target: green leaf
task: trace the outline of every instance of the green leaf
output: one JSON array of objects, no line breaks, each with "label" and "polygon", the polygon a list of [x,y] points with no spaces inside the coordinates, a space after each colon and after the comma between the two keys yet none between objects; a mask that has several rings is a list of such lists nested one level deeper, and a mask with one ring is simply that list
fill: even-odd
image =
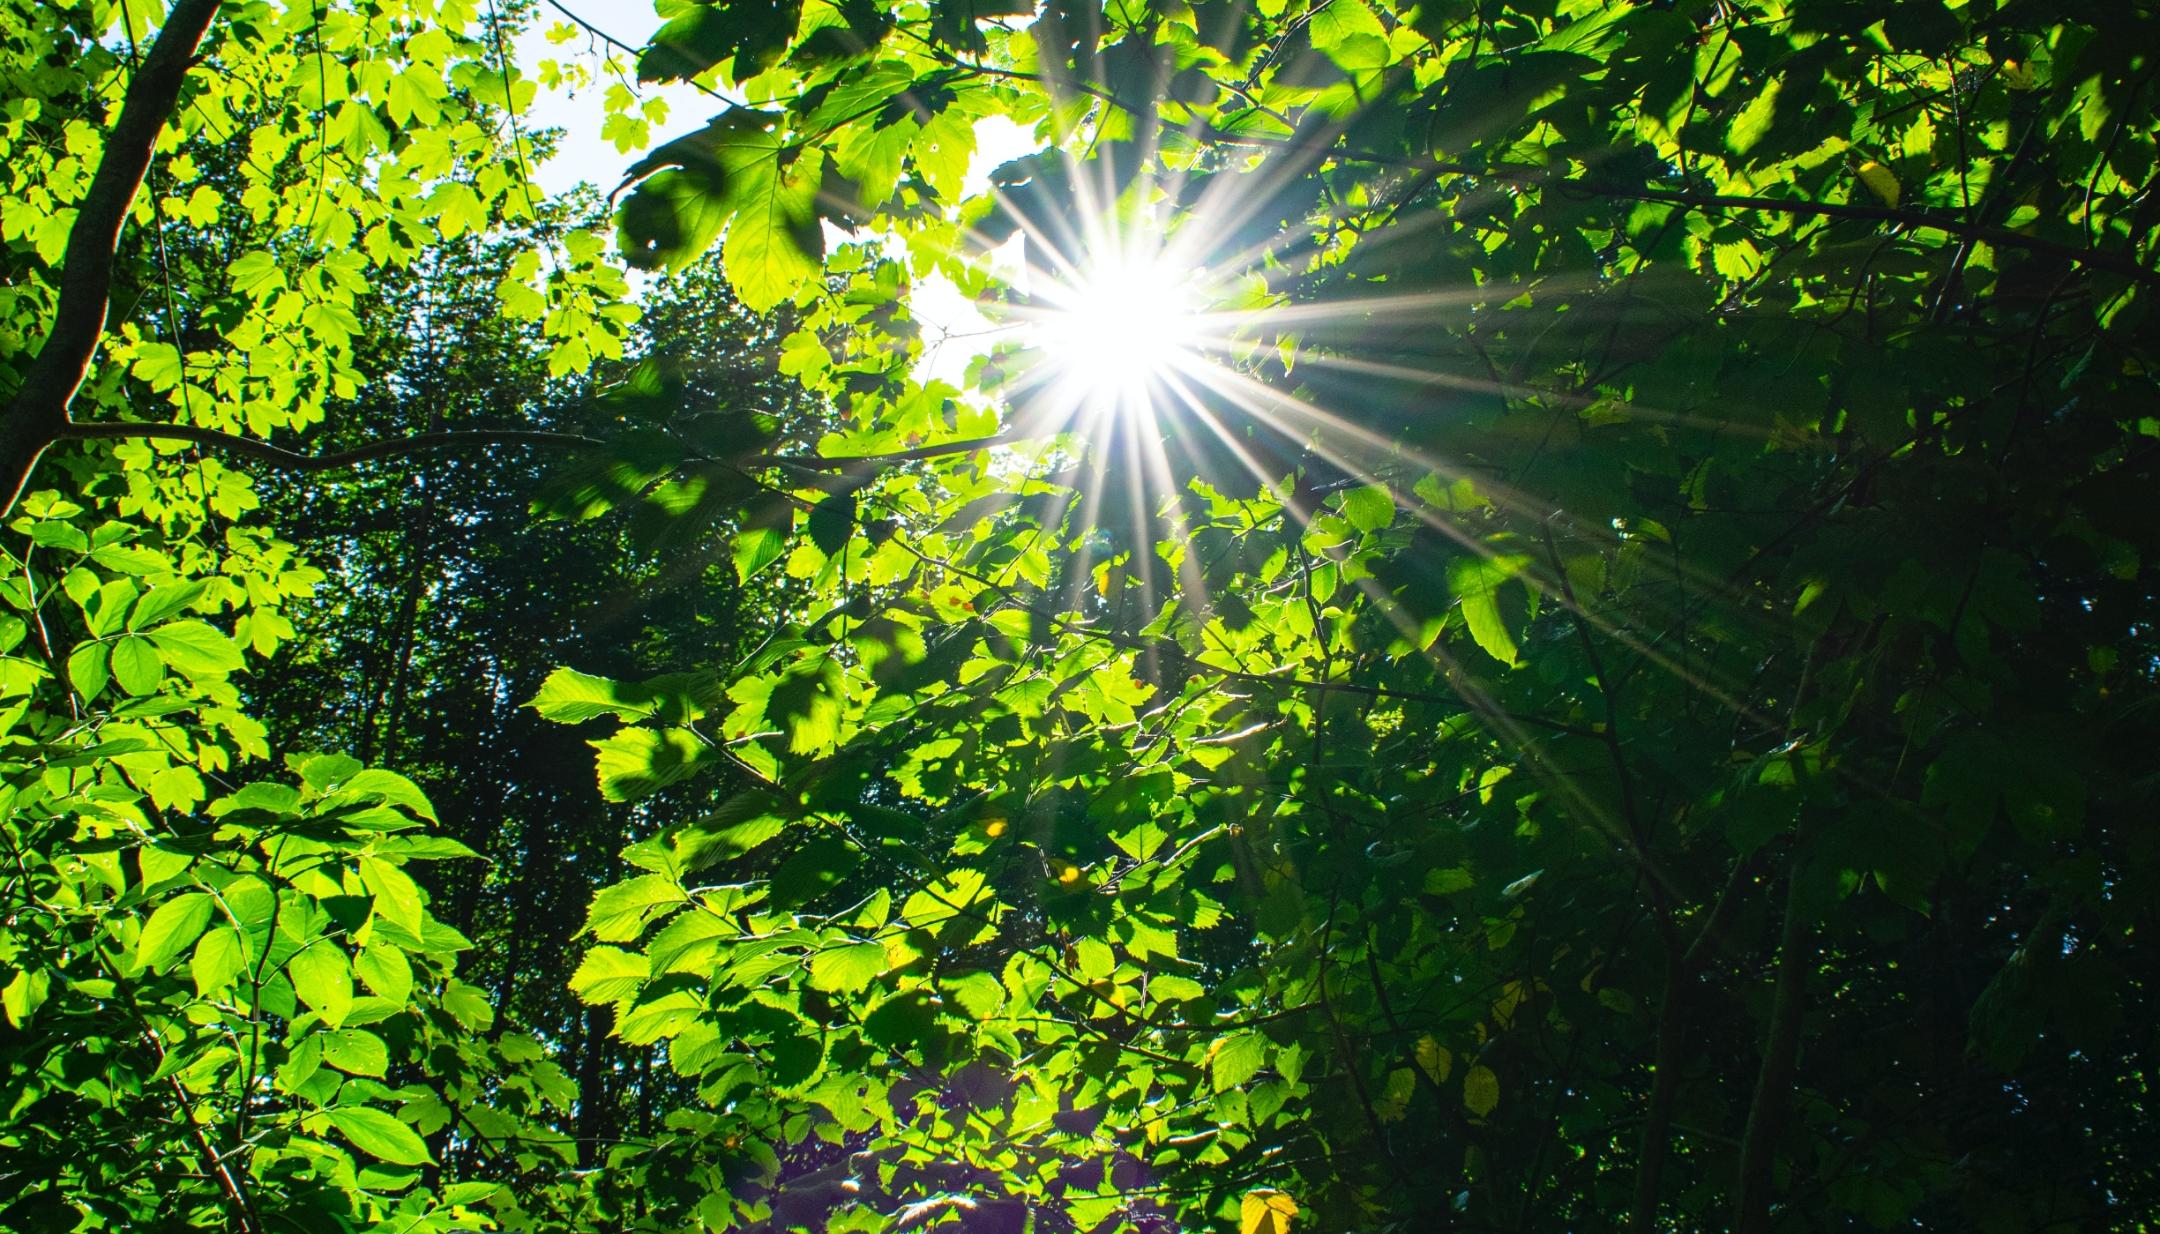
[{"label": "green leaf", "polygon": [[421,932],[424,913],[421,890],[408,874],[396,864],[371,856],[364,856],[359,859],[358,870],[363,883],[373,896],[376,911],[415,934]]},{"label": "green leaf", "polygon": [[207,998],[221,992],[244,970],[246,963],[246,948],[244,937],[238,929],[223,927],[203,933],[196,946],[190,964],[190,971],[198,995]]},{"label": "green leaf", "polygon": [[174,389],[183,379],[183,360],[180,352],[169,344],[154,342],[145,342],[137,346],[135,360],[130,370],[132,375],[143,381],[155,392],[164,392]]},{"label": "green leaf", "polygon": [[353,970],[358,979],[374,994],[394,1004],[404,1005],[411,996],[413,978],[410,965],[403,953],[394,948],[372,943],[353,960]]},{"label": "green leaf", "polygon": [[287,758],[307,785],[318,793],[326,793],[358,774],[365,768],[359,760],[344,755],[330,754],[315,754],[296,758]]},{"label": "green leaf", "polygon": [[289,1094],[298,1094],[321,1068],[323,1039],[323,1034],[315,1033],[304,1037],[293,1047],[284,1063],[279,1066],[276,1075],[277,1087]]},{"label": "green leaf", "polygon": [[1436,1084],[1446,1083],[1451,1073],[1453,1064],[1453,1054],[1430,1035],[1423,1035],[1415,1043],[1414,1056],[1418,1067]]},{"label": "green leaf", "polygon": [[844,700],[844,682],[840,667],[828,657],[805,658],[792,667],[772,686],[765,709],[767,720],[787,730],[789,751],[798,754],[823,754],[836,741]]},{"label": "green leaf", "polygon": [[854,530],[856,520],[855,499],[853,493],[830,496],[817,504],[811,511],[806,520],[808,533],[819,549],[829,557],[837,554],[847,543]]},{"label": "green leaf", "polygon": [[1159,974],[1149,977],[1148,990],[1151,997],[1164,1002],[1181,1002],[1198,1000],[1206,997],[1206,989],[1199,982],[1172,974]]},{"label": "green leaf", "polygon": [[747,108],[730,108],[698,131],[665,143],[629,169],[629,183],[636,185],[617,213],[619,243],[625,260],[639,269],[682,268],[709,248],[740,207],[774,192],[774,167],[781,153],[782,119],[774,114]]},{"label": "green leaf", "polygon": [[59,521],[41,521],[32,525],[29,531],[32,542],[41,547],[59,548],[79,553],[87,553],[91,547],[89,541],[80,528],[70,523]]},{"label": "green leaf", "polygon": [[1253,1078],[1266,1062],[1268,1041],[1261,1033],[1247,1031],[1234,1034],[1217,1040],[1209,1051],[1209,1067],[1214,1092],[1221,1093],[1240,1087]]},{"label": "green leaf", "polygon": [[935,1012],[921,993],[909,991],[889,997],[864,1017],[862,1027],[864,1038],[896,1054],[922,1043],[935,1027]]},{"label": "green leaf", "polygon": [[1392,523],[1396,511],[1391,491],[1383,485],[1368,485],[1346,491],[1342,496],[1342,509],[1345,518],[1362,533],[1370,533],[1384,529]]},{"label": "green leaf", "polygon": [[165,668],[154,647],[148,639],[128,636],[111,645],[110,664],[113,679],[131,696],[142,697],[156,692],[164,677]]},{"label": "green leaf", "polygon": [[622,942],[636,939],[654,918],[687,902],[687,897],[675,880],[659,874],[649,874],[618,883],[604,889],[595,896],[588,912],[586,931],[603,941]]},{"label": "green leaf", "polygon": [[474,1032],[486,1032],[492,1027],[495,1017],[494,1009],[484,990],[465,982],[454,978],[445,983],[441,1001],[442,1008],[463,1027]]},{"label": "green leaf", "polygon": [[1475,1116],[1485,1117],[1498,1107],[1501,1095],[1499,1082],[1495,1073],[1487,1067],[1481,1064],[1470,1067],[1465,1074],[1463,1085],[1463,1098],[1465,1107]]},{"label": "green leaf", "polygon": [[4,987],[0,987],[0,1010],[11,1027],[22,1028],[50,996],[51,978],[46,969],[16,971]]},{"label": "green leaf", "polygon": [[89,632],[100,639],[119,632],[137,596],[137,589],[134,583],[126,579],[116,579],[101,586],[83,605]]},{"label": "green leaf", "polygon": [[622,854],[625,861],[638,868],[679,878],[722,861],[744,856],[779,836],[787,826],[785,820],[776,814],[756,812],[770,799],[760,792],[739,795],[715,815],[671,826],[658,835],[626,847]]},{"label": "green leaf", "polygon": [[1386,30],[1364,0],[1329,0],[1314,12],[1310,22],[1310,32],[1313,46],[1325,51],[1355,37],[1385,38]]},{"label": "green leaf", "polygon": [[1734,117],[1728,129],[1727,140],[1734,154],[1745,154],[1759,144],[1770,131],[1776,116],[1778,94],[1782,84],[1781,79],[1771,78],[1761,92],[1748,102]]},{"label": "green leaf", "polygon": [[248,784],[216,803],[217,810],[257,810],[288,817],[300,813],[301,797],[298,790],[286,784],[259,781]]},{"label": "green leaf", "polygon": [[650,976],[650,963],[644,955],[627,952],[614,947],[597,946],[588,950],[569,983],[572,990],[588,1003],[617,1003],[634,996]]},{"label": "green leaf", "polygon": [[135,950],[135,964],[146,971],[161,971],[200,936],[210,921],[214,906],[213,898],[205,892],[187,892],[166,901],[157,908],[144,925]]},{"label": "green leaf", "polygon": [[301,949],[287,962],[286,971],[300,1000],[333,1025],[340,1024],[351,1007],[354,995],[351,966],[344,953],[335,943],[327,939],[316,939]]},{"label": "green leaf", "polygon": [[823,948],[812,957],[810,965],[811,983],[815,988],[835,993],[852,994],[863,990],[883,974],[887,966],[885,946],[874,941]]},{"label": "green leaf", "polygon": [[730,282],[743,303],[754,311],[765,312],[787,300],[819,274],[824,251],[823,230],[815,207],[823,168],[822,156],[805,157],[787,165],[776,151],[774,157],[747,164],[739,170],[736,189],[741,206],[729,226],[722,256]]},{"label": "green leaf", "polygon": [[382,1160],[397,1165],[424,1165],[433,1161],[423,1140],[411,1127],[386,1112],[366,1107],[333,1107],[322,1112],[344,1139],[356,1148]]},{"label": "green leaf", "polygon": [[[140,576],[170,572],[174,564],[162,554],[150,549],[126,545],[108,545],[92,550],[91,559],[101,566],[120,573]],[[110,633],[108,629],[99,633]]]},{"label": "green leaf", "polygon": [[852,845],[838,837],[826,836],[809,841],[782,863],[772,876],[770,890],[775,902],[787,906],[805,904],[835,887],[862,861],[862,854]]},{"label": "green leaf", "polygon": [[709,0],[681,7],[679,14],[656,32],[636,62],[639,81],[687,81],[732,58],[728,76],[739,83],[775,63],[793,39],[802,14],[802,0]]},{"label": "green leaf", "polygon": [[127,617],[126,629],[131,632],[140,632],[177,614],[193,604],[205,591],[207,584],[199,579],[186,582],[171,584],[154,588],[140,597]]},{"label": "green leaf", "polygon": [[383,1040],[372,1033],[356,1029],[342,1029],[323,1034],[323,1059],[325,1063],[349,1074],[380,1078],[386,1075],[389,1064],[388,1050]]},{"label": "green leaf", "polygon": [[1764,266],[1762,255],[1751,242],[1743,237],[1729,242],[1715,243],[1712,252],[1712,266],[1719,274],[1728,279],[1740,281],[1753,277]]},{"label": "green leaf", "polygon": [[221,678],[242,666],[242,659],[238,648],[228,636],[201,621],[185,620],[168,623],[150,631],[148,637],[165,663],[190,678]]},{"label": "green leaf", "polygon": [[67,672],[70,683],[85,701],[92,700],[103,690],[109,679],[108,645],[97,642],[86,642],[76,647],[67,659]]},{"label": "green leaf", "polygon": [[800,1086],[816,1076],[825,1058],[824,1038],[806,1023],[799,1035],[776,1038],[768,1048],[769,1065],[767,1073],[774,1086],[784,1090]]},{"label": "green leaf", "polygon": [[979,1021],[989,1020],[1005,1005],[1005,992],[1002,985],[993,974],[981,970],[948,978],[940,983],[948,999],[969,1016]]},{"label": "green leaf", "polygon": [[637,1004],[618,1018],[616,1032],[623,1041],[634,1046],[644,1046],[676,1036],[693,1025],[705,1008],[704,999],[688,990],[674,989]]},{"label": "green leaf", "polygon": [[735,537],[733,548],[733,562],[739,581],[746,582],[752,577],[785,555],[787,538],[781,531],[768,527],[753,527],[743,531]]},{"label": "green leaf", "polygon": [[635,800],[691,776],[707,764],[705,744],[692,730],[678,727],[660,731],[642,727],[628,727],[602,740],[589,743],[597,752],[596,768],[600,792],[609,801],[623,802]]},{"label": "green leaf", "polygon": [[423,791],[408,778],[395,772],[376,768],[368,768],[352,773],[338,784],[338,793],[373,800],[402,807],[417,817],[433,822],[439,820],[432,804]]},{"label": "green leaf", "polygon": [[158,809],[191,812],[204,801],[206,793],[201,776],[193,767],[181,763],[161,769],[150,777],[148,790],[153,803]]},{"label": "green leaf", "polygon": [[610,714],[624,721],[643,720],[657,709],[649,691],[639,686],[633,686],[566,668],[557,668],[545,681],[529,705],[546,719],[561,723],[577,723]]},{"label": "green leaf", "polygon": [[232,262],[227,268],[234,289],[253,298],[260,299],[285,286],[285,278],[275,258],[270,253],[260,250],[251,250]]},{"label": "green leaf", "polygon": [[1456,594],[1469,632],[1479,647],[1495,659],[1512,668],[1519,663],[1518,648],[1502,619],[1499,604],[1499,588],[1529,563],[1527,557],[1470,554],[1452,559],[1448,566],[1449,587]]},{"label": "green leaf", "polygon": [[680,269],[712,245],[734,212],[734,203],[719,176],[701,176],[684,169],[665,169],[640,182],[617,214],[618,240],[625,262],[643,270]]},{"label": "green leaf", "polygon": [[1469,869],[1462,867],[1429,870],[1423,878],[1423,891],[1432,895],[1447,895],[1470,889],[1475,883]]}]

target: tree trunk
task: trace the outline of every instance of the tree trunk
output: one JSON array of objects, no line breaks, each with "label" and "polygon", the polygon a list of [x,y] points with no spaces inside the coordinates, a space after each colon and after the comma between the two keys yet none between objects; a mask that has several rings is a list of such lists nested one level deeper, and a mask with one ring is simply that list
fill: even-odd
[{"label": "tree trunk", "polygon": [[104,333],[120,233],[146,175],[157,138],[175,108],[189,68],[222,0],[178,0],[139,68],[130,79],[118,122],[109,133],[96,171],[69,234],[60,279],[60,293],[51,328],[0,422],[0,513],[11,512],[44,450],[68,427],[69,409]]},{"label": "tree trunk", "polygon": [[582,1019],[583,1029],[578,1068],[579,1093],[576,1126],[578,1168],[588,1170],[595,1167],[603,1154],[604,1143],[614,1134],[613,1101],[608,1082],[607,1039],[613,1024],[613,1010],[605,1005],[588,1006]]},{"label": "tree trunk", "polygon": [[1773,1005],[1760,1071],[1743,1136],[1733,1223],[1736,1234],[1764,1234],[1770,1226],[1769,1213],[1776,1149],[1788,1110],[1788,1099],[1794,1076],[1805,997],[1806,976],[1813,950],[1800,904],[1798,862],[1788,876]]},{"label": "tree trunk", "polygon": [[1636,1178],[1629,1225],[1634,1234],[1649,1234],[1654,1230],[1664,1165],[1669,1151],[1672,1119],[1684,1055],[1684,1035],[1691,970],[1676,947],[1669,946],[1655,1048],[1653,1084],[1638,1149]]}]

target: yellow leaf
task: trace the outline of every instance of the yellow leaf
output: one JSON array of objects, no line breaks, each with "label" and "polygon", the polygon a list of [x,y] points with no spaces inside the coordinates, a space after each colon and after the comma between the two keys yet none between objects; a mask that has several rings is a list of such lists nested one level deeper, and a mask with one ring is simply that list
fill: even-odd
[{"label": "yellow leaf", "polygon": [[1464,1105],[1475,1115],[1482,1117],[1488,1115],[1500,1102],[1500,1088],[1496,1074],[1485,1066],[1477,1065],[1470,1068],[1465,1077],[1464,1088]]},{"label": "yellow leaf", "polygon": [[1493,1020],[1497,1027],[1504,1029],[1511,1027],[1513,1015],[1530,993],[1520,982],[1510,981],[1505,986],[1500,996],[1492,1006]]},{"label": "yellow leaf", "polygon": [[1396,1068],[1391,1071],[1373,1102],[1377,1119],[1384,1124],[1399,1121],[1405,1117],[1416,1088],[1416,1074],[1411,1068]]},{"label": "yellow leaf", "polygon": [[1428,1035],[1420,1038],[1416,1044],[1415,1055],[1418,1065],[1436,1084],[1445,1082],[1451,1073],[1452,1065],[1452,1054],[1432,1037]]},{"label": "yellow leaf", "polygon": [[1901,188],[1895,174],[1879,162],[1870,159],[1858,167],[1858,176],[1867,187],[1888,206],[1897,207],[1901,194]]},{"label": "yellow leaf", "polygon": [[1285,1193],[1278,1191],[1257,1191],[1245,1194],[1241,1203],[1241,1234],[1288,1234],[1292,1220],[1299,1211],[1296,1202]]},{"label": "yellow leaf", "polygon": [[2030,67],[2018,61],[2006,59],[2001,63],[2000,72],[2005,87],[2014,91],[2032,91],[2039,87],[2037,75]]}]

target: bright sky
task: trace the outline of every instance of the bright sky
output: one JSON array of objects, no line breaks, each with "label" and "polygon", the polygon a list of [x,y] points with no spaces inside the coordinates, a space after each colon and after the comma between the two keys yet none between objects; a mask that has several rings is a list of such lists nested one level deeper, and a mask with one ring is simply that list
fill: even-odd
[{"label": "bright sky", "polygon": [[[602,96],[614,78],[595,73],[601,79],[579,91],[542,89],[521,121],[531,128],[557,128],[564,131],[557,154],[537,169],[534,177],[549,194],[564,193],[584,181],[610,192],[642,152],[623,153],[601,135]],[[517,38],[515,55],[529,73],[545,58],[566,61],[581,57],[596,68],[607,44],[581,29],[575,38],[558,45],[547,40],[548,30],[567,22],[562,8],[631,48],[641,48],[661,24],[649,0],[563,0],[563,8],[543,0],[530,27]],[[971,302],[943,277],[916,280],[909,307],[924,325],[929,346],[918,376],[957,380],[975,354],[987,349],[980,334],[991,326]],[[643,98],[657,97],[667,103],[667,118],[653,129],[654,146],[700,127],[722,108],[721,101],[685,84],[638,84],[624,55],[627,83]],[[987,186],[989,173],[1000,164],[1032,151],[1035,145],[1024,129],[999,117],[977,126],[978,147],[965,190],[972,195]],[[952,341],[939,346],[939,337],[948,335]]]},{"label": "bright sky", "polygon": [[[564,129],[559,152],[536,172],[536,178],[551,195],[565,192],[584,180],[611,191],[638,153],[625,154],[601,136],[601,99],[612,79],[596,72],[600,80],[580,91],[542,89],[522,120],[531,127]],[[561,10],[544,1],[515,45],[518,63],[531,74],[544,59],[582,60],[596,69],[607,45],[580,29],[574,39],[557,45],[546,38],[549,29],[568,23]],[[661,24],[649,0],[566,0],[565,6],[577,16],[631,48],[641,48]],[[659,97],[669,105],[667,122],[655,128],[655,144],[699,127],[720,107],[717,101],[684,84],[637,84],[629,55],[624,55],[627,84],[643,97]]]}]

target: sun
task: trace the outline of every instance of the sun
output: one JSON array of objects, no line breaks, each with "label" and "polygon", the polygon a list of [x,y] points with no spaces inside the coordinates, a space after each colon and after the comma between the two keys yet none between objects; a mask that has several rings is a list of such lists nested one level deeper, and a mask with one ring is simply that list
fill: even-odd
[{"label": "sun", "polygon": [[1194,272],[1161,260],[1103,259],[1056,279],[1046,280],[1027,319],[1030,346],[1040,353],[1048,380],[1064,388],[1081,404],[1127,413],[1146,407],[1165,379],[1192,361],[1200,338],[1201,313]]}]

